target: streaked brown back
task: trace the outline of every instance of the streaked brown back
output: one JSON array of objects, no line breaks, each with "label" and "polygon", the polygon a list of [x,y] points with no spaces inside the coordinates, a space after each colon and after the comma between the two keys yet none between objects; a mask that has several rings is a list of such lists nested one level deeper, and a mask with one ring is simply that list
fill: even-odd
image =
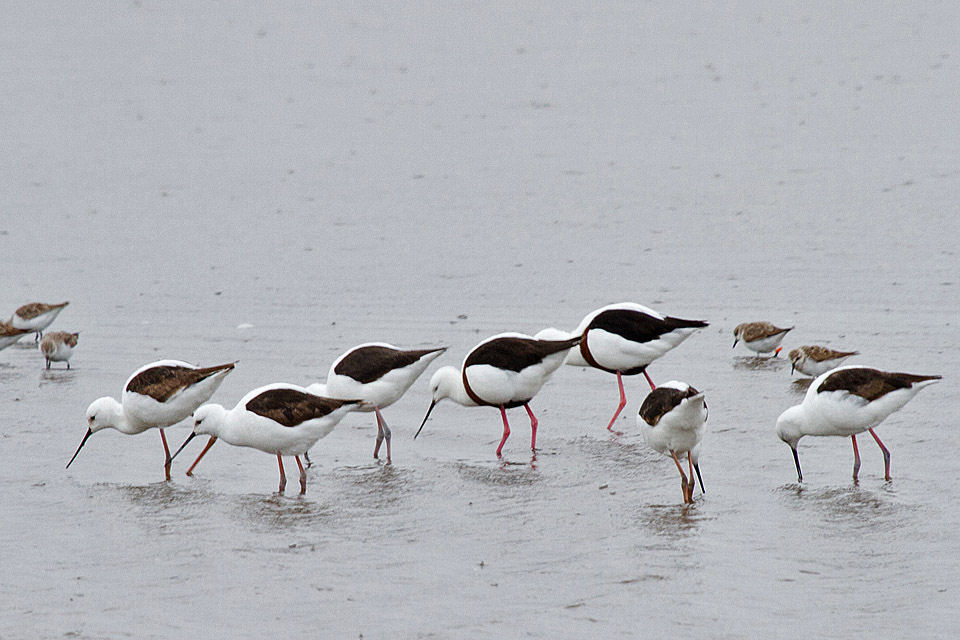
[{"label": "streaked brown back", "polygon": [[159,402],[164,402],[180,390],[197,383],[221,371],[233,369],[236,363],[228,363],[211,367],[197,369],[179,366],[167,365],[152,367],[139,373],[127,384],[126,391],[132,392],[151,397]]}]

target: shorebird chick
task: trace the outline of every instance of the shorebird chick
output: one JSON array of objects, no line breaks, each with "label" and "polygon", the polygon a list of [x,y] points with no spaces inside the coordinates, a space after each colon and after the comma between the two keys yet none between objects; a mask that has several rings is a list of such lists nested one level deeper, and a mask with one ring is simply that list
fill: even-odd
[{"label": "shorebird chick", "polygon": [[[695,484],[693,476],[695,470],[701,486],[701,491],[705,492],[698,464],[700,445],[708,412],[703,393],[683,382],[669,381],[649,393],[640,408],[637,423],[646,444],[659,453],[672,457],[681,476],[681,486],[685,503],[692,503]],[[687,457],[689,468],[689,483],[680,460],[684,453]]]},{"label": "shorebird chick", "polygon": [[885,480],[890,481],[890,454],[873,429],[890,415],[900,409],[923,388],[940,380],[942,376],[887,372],[860,366],[846,366],[822,374],[812,382],[801,404],[790,407],[779,416],[776,426],[778,436],[791,447],[796,466],[799,483],[803,481],[796,444],[804,436],[847,436],[851,437],[854,453],[853,480],[857,483],[860,464],[856,435],[868,430],[883,452],[885,471]]},{"label": "shorebird chick", "polygon": [[58,304],[50,304],[35,302],[20,306],[11,317],[10,324],[19,329],[25,329],[36,332],[35,341],[39,340],[43,334],[43,330],[48,327],[69,302],[65,302]]},{"label": "shorebird chick", "polygon": [[772,351],[775,358],[781,350],[780,344],[787,333],[795,327],[779,328],[767,321],[744,323],[737,325],[734,330],[735,339],[733,344],[734,348],[740,340],[747,348],[761,355]]},{"label": "shorebird chick", "polygon": [[78,333],[72,333],[57,331],[49,333],[42,338],[39,345],[40,350],[44,356],[46,363],[46,369],[51,369],[51,362],[66,362],[66,367],[69,371],[70,367],[69,360],[78,342]]},{"label": "shorebird chick", "polygon": [[538,421],[528,404],[563,361],[570,349],[580,342],[580,336],[561,340],[542,340],[520,333],[505,333],[491,337],[474,347],[466,357],[460,369],[450,366],[442,367],[435,372],[430,381],[432,401],[415,437],[419,434],[435,406],[444,399],[448,398],[463,406],[490,406],[500,409],[503,425],[503,435],[496,451],[497,457],[501,457],[502,447],[511,433],[505,409],[524,406],[531,420],[531,449],[535,455]]},{"label": "shorebird chick", "polygon": [[812,377],[816,377],[838,367],[851,356],[858,355],[858,351],[838,351],[821,346],[802,346],[791,350],[788,355],[791,362],[791,375],[796,371]]}]

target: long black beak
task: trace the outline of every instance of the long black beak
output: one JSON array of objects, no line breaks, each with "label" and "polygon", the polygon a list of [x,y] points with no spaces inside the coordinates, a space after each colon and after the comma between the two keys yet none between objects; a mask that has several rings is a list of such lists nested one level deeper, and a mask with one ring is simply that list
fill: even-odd
[{"label": "long black beak", "polygon": [[694,468],[697,475],[698,480],[701,487],[701,491],[705,494],[705,491],[700,471],[698,464],[694,464]]},{"label": "long black beak", "polygon": [[191,432],[191,433],[178,449],[171,457],[171,464],[173,459],[177,457],[177,456],[189,443],[197,434],[195,432]]},{"label": "long black beak", "polygon": [[791,362],[791,375],[793,375],[796,367],[795,362]]},{"label": "long black beak", "polygon": [[792,448],[793,455],[795,462],[798,475],[798,483],[803,481],[801,469],[799,461],[798,453],[796,448]]},{"label": "long black beak", "polygon": [[77,456],[84,445],[89,438],[93,434],[92,430],[88,428],[86,433],[76,451],[73,456],[67,464],[65,468],[69,468],[69,467]]},{"label": "long black beak", "polygon": [[435,399],[431,404],[419,428],[414,437],[416,439],[426,422],[430,414],[438,402]]}]

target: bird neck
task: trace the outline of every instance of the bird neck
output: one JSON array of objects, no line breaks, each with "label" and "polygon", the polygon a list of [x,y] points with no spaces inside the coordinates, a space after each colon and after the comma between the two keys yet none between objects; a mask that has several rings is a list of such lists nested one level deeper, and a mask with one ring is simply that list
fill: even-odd
[{"label": "bird neck", "polygon": [[468,394],[464,386],[461,371],[450,366],[440,368],[435,375],[439,376],[441,397],[446,397],[463,406],[477,406],[477,404]]}]

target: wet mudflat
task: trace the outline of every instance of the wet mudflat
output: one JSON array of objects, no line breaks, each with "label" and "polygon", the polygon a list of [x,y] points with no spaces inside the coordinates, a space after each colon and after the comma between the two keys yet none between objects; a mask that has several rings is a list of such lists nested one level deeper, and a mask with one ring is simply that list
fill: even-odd
[{"label": "wet mudflat", "polygon": [[[959,11],[951,6],[813,9],[749,4],[727,13],[707,7],[637,6],[418,7],[156,5],[146,3],[67,10],[23,3],[3,23],[1,67],[11,97],[0,110],[6,202],[0,214],[0,255],[6,276],[0,302],[8,312],[27,301],[72,301],[52,328],[82,332],[71,370],[46,370],[30,339],[0,352],[0,567],[0,637],[152,638],[310,633],[325,637],[630,637],[684,633],[712,637],[876,636],[953,637],[958,629],[944,614],[957,601],[960,512],[951,493],[957,470],[958,254],[959,130],[952,111],[960,74],[954,53]],[[386,416],[394,431],[394,465],[372,460],[376,424],[371,414],[350,415],[313,450],[307,495],[276,495],[276,460],[260,452],[216,445],[191,479],[178,457],[172,482],[163,482],[160,437],[104,431],[93,436],[69,471],[62,469],[85,431],[83,411],[95,397],[115,394],[138,365],[168,356],[205,364],[241,360],[213,399],[228,405],[265,382],[316,382],[345,348],[374,339],[409,347],[445,345],[450,349]],[[710,410],[701,463],[707,494],[685,507],[673,462],[645,448],[634,423],[647,383],[629,377],[621,437],[603,430],[618,401],[614,376],[562,367],[532,404],[540,420],[537,459],[531,460],[527,416],[511,411],[513,433],[498,462],[499,413],[440,404],[417,441],[411,439],[429,403],[427,377],[492,333],[573,327],[591,309],[624,299],[712,324],[650,367],[654,381],[684,380],[705,391]],[[866,438],[860,484],[851,483],[852,451],[848,439],[802,440],[805,483],[798,486],[789,449],[773,434],[776,416],[806,391],[783,358],[760,361],[731,343],[736,323],[763,319],[796,327],[784,345],[819,344],[861,351],[851,363],[946,376],[877,430],[893,454],[893,482],[883,482],[881,452]],[[174,445],[188,436],[186,424],[167,430]]]}]

